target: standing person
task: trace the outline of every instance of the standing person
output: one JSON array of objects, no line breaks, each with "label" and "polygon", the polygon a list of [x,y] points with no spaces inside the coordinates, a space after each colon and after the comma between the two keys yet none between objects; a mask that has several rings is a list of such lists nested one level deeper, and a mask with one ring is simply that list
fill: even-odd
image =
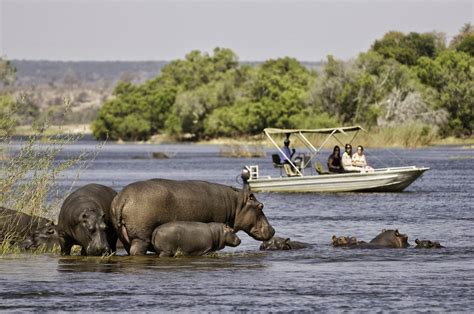
[{"label": "standing person", "polygon": [[345,171],[342,167],[341,162],[340,149],[338,145],[334,146],[333,153],[329,156],[328,161],[328,168],[329,172],[336,173],[341,173]]},{"label": "standing person", "polygon": [[364,148],[360,144],[357,148],[357,152],[352,155],[352,165],[356,167],[361,168],[361,172],[372,172],[373,168],[367,165],[367,161],[364,152]]},{"label": "standing person", "polygon": [[344,172],[359,172],[363,169],[362,168],[353,166],[352,161],[352,148],[351,144],[346,144],[345,147],[345,152],[343,153],[342,160],[342,165]]}]

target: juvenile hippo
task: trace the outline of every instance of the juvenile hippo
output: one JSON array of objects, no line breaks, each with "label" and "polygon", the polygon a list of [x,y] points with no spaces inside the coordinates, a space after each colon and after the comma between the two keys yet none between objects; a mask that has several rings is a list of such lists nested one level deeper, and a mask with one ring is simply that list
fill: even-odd
[{"label": "juvenile hippo", "polygon": [[117,235],[112,224],[110,214],[110,206],[113,199],[117,193],[109,187],[98,184],[88,184],[74,191],[67,197],[62,205],[59,215],[58,224],[58,232],[62,255],[69,255],[73,245],[78,245],[82,246],[81,255],[101,255],[112,252],[116,250]]},{"label": "juvenile hippo", "polygon": [[169,257],[175,256],[178,251],[185,255],[196,256],[203,255],[211,251],[221,250],[226,246],[236,247],[241,243],[240,239],[231,228],[222,223],[211,223],[174,221],[159,226],[152,232],[152,243],[156,251],[160,257],[164,256]]},{"label": "juvenile hippo", "polygon": [[366,243],[362,241],[358,241],[356,237],[345,236],[341,236],[337,237],[338,236],[334,235],[332,237],[332,246],[335,247],[347,247],[354,246],[358,244],[364,243]]},{"label": "juvenile hippo", "polygon": [[57,234],[56,227],[51,220],[37,216],[33,216],[23,213],[2,207],[0,207],[0,243],[6,239],[10,240],[12,244],[16,244],[25,249],[35,249],[41,246],[48,250],[52,249],[54,245],[59,244]]},{"label": "juvenile hippo", "polygon": [[409,245],[408,241],[408,237],[404,234],[400,234],[398,230],[381,230],[383,231],[368,243],[374,245],[381,247],[388,248],[407,248]]},{"label": "juvenile hippo", "polygon": [[117,195],[112,204],[114,223],[120,239],[128,253],[132,255],[145,255],[147,250],[155,250],[150,244],[152,234],[156,227],[169,222],[176,221],[215,222],[225,223],[237,232],[241,229],[255,239],[262,241],[270,239],[274,235],[274,231],[263,212],[263,205],[246,189],[242,190],[219,184],[202,181],[177,181],[162,179],[151,179],[153,180],[135,182],[127,186]]},{"label": "juvenile hippo", "polygon": [[416,245],[415,248],[445,248],[439,242],[435,241],[426,240],[422,240],[416,239],[415,241]]},{"label": "juvenile hippo", "polygon": [[262,250],[284,250],[299,249],[306,248],[310,245],[308,244],[303,242],[295,241],[291,241],[290,238],[284,238],[276,236],[274,236],[269,240],[262,242],[259,249]]}]

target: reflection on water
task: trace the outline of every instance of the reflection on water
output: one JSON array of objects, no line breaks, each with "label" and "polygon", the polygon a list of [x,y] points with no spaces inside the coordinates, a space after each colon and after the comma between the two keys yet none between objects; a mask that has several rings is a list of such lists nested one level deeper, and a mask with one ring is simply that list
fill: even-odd
[{"label": "reflection on water", "polygon": [[[238,248],[227,248],[212,256],[199,257],[159,258],[155,256],[129,257],[123,252],[108,258],[74,256],[66,257],[50,254],[0,256],[0,311],[207,311],[395,311],[474,312],[474,251],[472,225],[474,218],[472,195],[474,188],[474,162],[468,158],[451,159],[450,156],[473,156],[473,150],[456,147],[435,148],[419,150],[400,150],[396,153],[408,163],[432,168],[403,193],[368,193],[312,194],[258,193],[257,198],[265,204],[265,212],[277,235],[312,244],[310,248],[292,251],[262,252],[258,250],[260,243],[239,232],[242,243]],[[260,164],[260,173],[275,173],[270,158],[233,159],[218,157],[219,147],[202,145],[120,145],[108,144],[82,174],[76,186],[94,182],[109,185],[119,190],[131,182],[156,177],[175,179],[199,179],[236,186],[235,179],[244,164]],[[351,235],[368,242],[384,228],[396,228],[409,236],[409,241],[413,246],[415,238],[439,241],[448,248],[435,250],[417,249],[398,249],[364,250],[333,248],[329,245],[332,235]],[[80,143],[67,148],[60,158],[65,158],[82,150],[94,149],[94,144]],[[153,151],[174,152],[174,158],[160,160],[132,158],[138,156],[149,156]],[[388,164],[397,165],[398,160],[383,150],[368,151]],[[72,169],[59,178],[66,191],[76,174]],[[374,167],[381,166],[375,158],[370,158]]]}]

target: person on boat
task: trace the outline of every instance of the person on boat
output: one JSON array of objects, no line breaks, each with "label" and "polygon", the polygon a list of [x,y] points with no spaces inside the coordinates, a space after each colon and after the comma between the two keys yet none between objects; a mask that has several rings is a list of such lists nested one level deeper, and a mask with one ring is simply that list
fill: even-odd
[{"label": "person on boat", "polygon": [[289,144],[290,146],[290,141],[288,137],[286,137],[284,141],[284,145],[282,148],[282,152],[284,153],[280,153],[280,161],[284,166],[284,168],[288,176],[293,176],[297,175],[297,171],[291,166],[290,162],[295,153],[295,149],[290,149]]},{"label": "person on boat", "polygon": [[341,162],[340,149],[338,145],[334,146],[333,153],[329,156],[328,161],[328,168],[329,172],[334,173],[340,173],[344,172],[344,170],[341,164]]},{"label": "person on boat", "polygon": [[295,153],[295,149],[290,149],[289,144],[290,146],[290,141],[288,137],[284,139],[284,145],[282,148],[283,154],[280,153],[280,159],[282,164],[288,164],[291,160]]},{"label": "person on boat", "polygon": [[360,144],[357,148],[357,152],[352,155],[352,166],[357,167],[361,169],[360,172],[373,172],[373,168],[367,165],[367,161],[364,152],[364,148]]},{"label": "person on boat", "polygon": [[346,144],[345,147],[345,152],[343,153],[342,160],[342,165],[344,172],[361,172],[363,168],[354,166],[352,160],[352,148],[351,144]]}]

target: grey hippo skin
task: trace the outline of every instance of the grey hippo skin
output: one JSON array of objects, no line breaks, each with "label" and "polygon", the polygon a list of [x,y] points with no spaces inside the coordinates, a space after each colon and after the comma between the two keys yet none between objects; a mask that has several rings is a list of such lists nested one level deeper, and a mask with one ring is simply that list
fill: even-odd
[{"label": "grey hippo skin", "polygon": [[370,244],[385,248],[407,248],[409,245],[408,240],[408,236],[404,234],[400,234],[398,230],[384,230],[368,243]]},{"label": "grey hippo skin", "polygon": [[274,231],[263,212],[263,204],[257,201],[254,195],[247,190],[242,190],[219,184],[202,181],[177,181],[162,179],[151,179],[153,180],[135,182],[125,187],[113,201],[112,208],[114,215],[114,224],[117,229],[119,237],[128,253],[132,255],[144,255],[148,250],[153,251],[154,249],[150,242],[152,234],[155,228],[163,224],[174,221],[217,222],[227,224],[236,232],[242,230],[255,239],[262,241],[270,239],[274,235]]},{"label": "grey hippo skin", "polygon": [[110,205],[117,193],[109,187],[97,184],[88,184],[78,189],[70,194],[63,203],[59,214],[58,225],[58,232],[62,255],[69,255],[73,245],[78,245],[82,246],[81,255],[87,255],[98,256],[112,252],[116,250],[117,235],[112,225]]},{"label": "grey hippo skin", "polygon": [[290,238],[284,238],[276,236],[275,236],[269,240],[262,242],[259,249],[262,250],[285,250],[300,249],[309,247],[309,244],[307,243],[296,241],[291,241]]},{"label": "grey hippo skin", "polygon": [[422,240],[416,239],[415,241],[416,245],[415,248],[445,248],[439,242],[435,241],[426,240]]},{"label": "grey hippo skin", "polygon": [[334,235],[332,237],[332,246],[335,247],[350,247],[355,246],[361,244],[366,244],[366,242],[362,241],[358,241],[356,237],[346,236],[342,236],[336,237],[338,236]]},{"label": "grey hippo skin", "polygon": [[169,257],[175,256],[177,252],[189,256],[200,256],[212,251],[220,250],[227,246],[235,247],[239,245],[241,241],[231,228],[222,223],[209,223],[181,221],[167,223],[159,226],[153,231],[152,238],[152,243],[156,251],[160,257],[164,256]]},{"label": "grey hippo skin", "polygon": [[24,249],[35,249],[42,247],[50,251],[55,245],[59,244],[58,239],[58,235],[55,224],[51,220],[37,216],[33,216],[23,213],[2,207],[0,207],[0,243],[4,241],[7,238],[11,240],[13,244],[17,244]]}]

